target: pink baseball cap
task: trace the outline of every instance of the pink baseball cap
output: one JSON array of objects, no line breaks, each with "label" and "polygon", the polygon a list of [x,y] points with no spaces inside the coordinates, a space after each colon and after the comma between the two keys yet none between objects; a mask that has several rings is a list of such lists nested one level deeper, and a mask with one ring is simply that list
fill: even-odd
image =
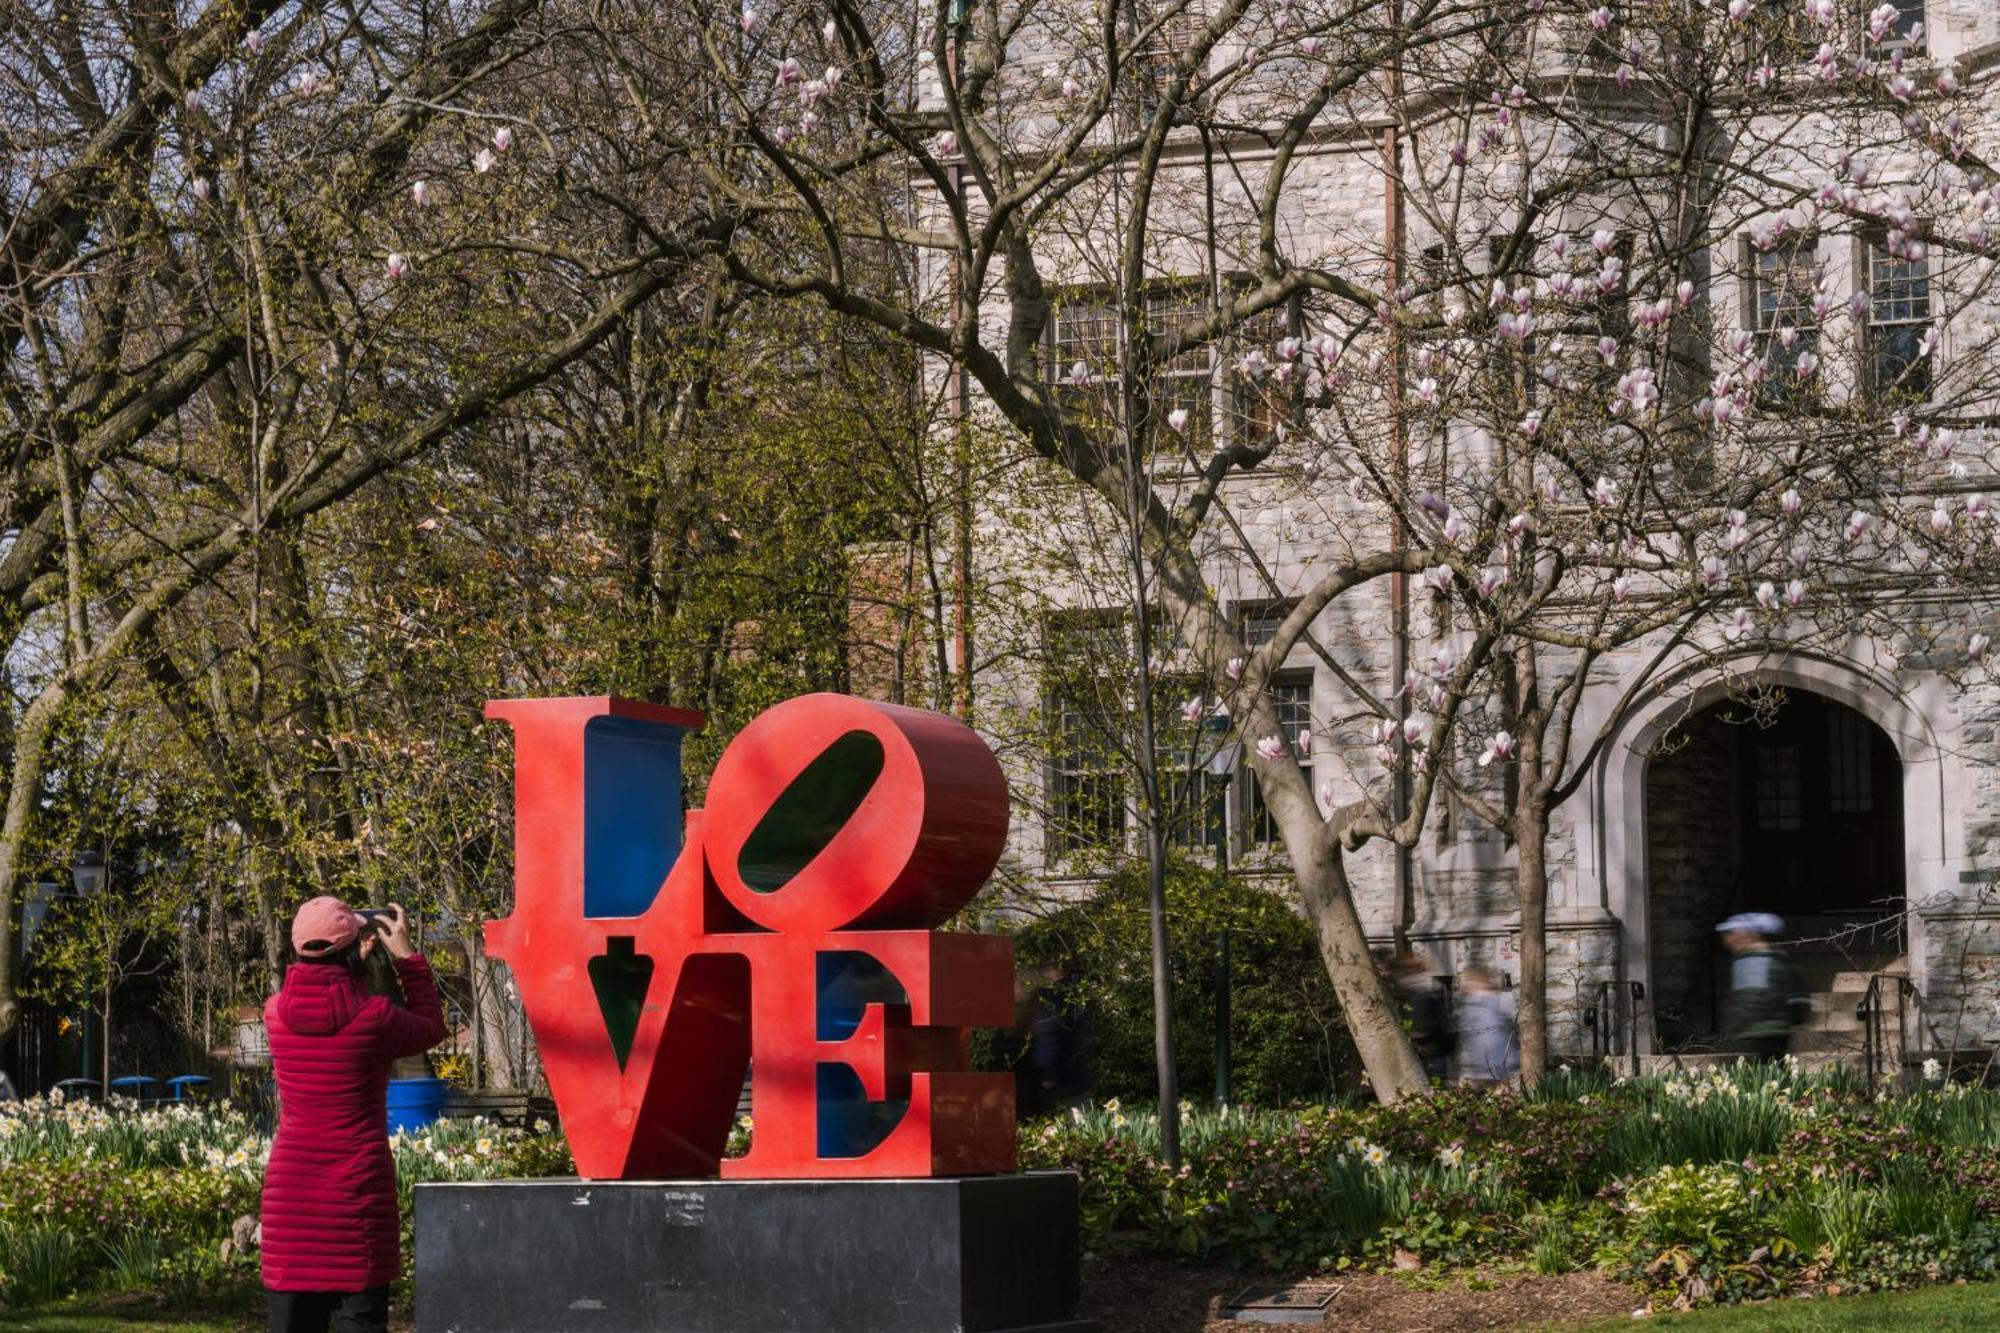
[{"label": "pink baseball cap", "polygon": [[291,932],[293,948],[303,958],[323,957],[340,951],[358,937],[366,921],[337,897],[323,894],[308,901],[296,913]]}]

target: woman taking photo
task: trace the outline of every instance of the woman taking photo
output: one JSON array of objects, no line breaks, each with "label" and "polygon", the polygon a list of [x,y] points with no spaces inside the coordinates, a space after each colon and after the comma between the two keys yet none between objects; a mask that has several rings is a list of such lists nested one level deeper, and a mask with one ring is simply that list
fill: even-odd
[{"label": "woman taking photo", "polygon": [[[389,1286],[400,1272],[399,1227],[394,1165],[386,1134],[386,1086],[392,1061],[426,1051],[444,1038],[446,1029],[432,972],[412,945],[401,905],[371,919],[323,895],[304,904],[292,925],[295,960],[266,1008],[266,1024],[280,1104],[280,1119],[265,1179],[261,1210],[263,1282],[268,1294],[271,1333],[387,1333]],[[368,991],[363,971],[376,948],[387,950],[408,1006]]]}]

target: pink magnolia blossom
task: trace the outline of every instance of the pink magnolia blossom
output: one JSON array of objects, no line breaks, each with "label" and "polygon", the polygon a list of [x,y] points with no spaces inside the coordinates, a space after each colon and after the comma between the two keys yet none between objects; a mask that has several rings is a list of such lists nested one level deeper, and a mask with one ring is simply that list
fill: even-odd
[{"label": "pink magnolia blossom", "polygon": [[1872,523],[1872,516],[1864,511],[1856,510],[1851,513],[1846,523],[1844,531],[1847,540],[1851,542],[1857,540],[1866,533]]},{"label": "pink magnolia blossom", "polygon": [[1515,739],[1508,731],[1500,730],[1489,738],[1478,760],[1479,766],[1486,767],[1497,761],[1504,762],[1512,757],[1515,747]]},{"label": "pink magnolia blossom", "polygon": [[387,256],[385,264],[385,270],[388,277],[393,280],[400,279],[405,276],[409,268],[409,262],[405,256],[399,253],[392,253]]},{"label": "pink magnolia blossom", "polygon": [[1975,661],[1981,660],[1991,645],[1991,639],[1987,634],[1976,632],[1970,636],[1967,646],[1967,652],[1970,658]]},{"label": "pink magnolia blossom", "polygon": [[1197,696],[1186,701],[1182,706],[1182,714],[1184,719],[1190,722],[1197,721],[1207,712],[1203,699]]},{"label": "pink magnolia blossom", "polygon": [[1309,728],[1300,728],[1297,737],[1296,746],[1301,756],[1309,756],[1312,750],[1313,740],[1313,734]]},{"label": "pink magnolia blossom", "polygon": [[1614,600],[1622,603],[1629,598],[1633,581],[1630,575],[1621,574],[1614,579],[1611,589]]},{"label": "pink magnolia blossom", "polygon": [[1758,585],[1754,595],[1757,603],[1760,607],[1767,611],[1775,609],[1779,599],[1777,589],[1771,581],[1764,581]]},{"label": "pink magnolia blossom", "polygon": [[1783,596],[1784,603],[1788,608],[1797,609],[1805,604],[1807,597],[1806,584],[1800,579],[1794,578],[1787,581]]},{"label": "pink magnolia blossom", "polygon": [[497,153],[504,154],[511,150],[514,138],[511,128],[503,125],[495,130],[492,141],[494,149]]},{"label": "pink magnolia blossom", "polygon": [[1235,681],[1240,680],[1247,665],[1247,660],[1241,656],[1236,656],[1229,659],[1225,666],[1225,673],[1230,680]]},{"label": "pink magnolia blossom", "polygon": [[1401,728],[1402,737],[1406,745],[1413,747],[1422,747],[1427,741],[1425,725],[1419,717],[1411,716],[1403,720]]},{"label": "pink magnolia blossom", "polygon": [[245,36],[244,43],[246,48],[252,56],[260,54],[264,46],[264,39],[262,33],[256,30],[252,30]]},{"label": "pink magnolia blossom", "polygon": [[1608,508],[1616,501],[1617,491],[1616,483],[1607,477],[1600,476],[1591,489],[1590,498],[1595,505],[1602,508]]},{"label": "pink magnolia blossom", "polygon": [[1739,639],[1746,636],[1753,630],[1755,622],[1752,614],[1747,607],[1738,607],[1733,613],[1725,632],[1730,639]]},{"label": "pink magnolia blossom", "polygon": [[486,174],[497,164],[497,158],[490,148],[482,147],[473,159],[473,166],[476,173],[481,174]]},{"label": "pink magnolia blossom", "polygon": [[1184,430],[1189,419],[1188,408],[1174,408],[1167,415],[1167,423],[1172,430],[1179,432]]},{"label": "pink magnolia blossom", "polygon": [[1787,517],[1797,517],[1803,507],[1803,498],[1795,488],[1789,488],[1780,496],[1780,508]]},{"label": "pink magnolia blossom", "polygon": [[1257,754],[1267,760],[1278,760],[1286,754],[1286,748],[1283,739],[1276,735],[1266,735],[1257,741],[1254,748]]},{"label": "pink magnolia blossom", "polygon": [[430,190],[427,182],[421,179],[412,183],[411,190],[411,198],[413,203],[420,207],[428,204],[430,200]]}]

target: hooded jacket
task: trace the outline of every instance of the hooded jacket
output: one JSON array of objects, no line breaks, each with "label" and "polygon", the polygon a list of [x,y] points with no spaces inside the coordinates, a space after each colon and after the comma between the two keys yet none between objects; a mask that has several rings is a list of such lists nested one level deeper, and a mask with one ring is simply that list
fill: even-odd
[{"label": "hooded jacket", "polygon": [[264,1011],[281,1111],[262,1196],[262,1271],[265,1288],[275,1291],[356,1292],[391,1283],[400,1271],[399,1223],[394,1165],[387,1138],[386,1089],[391,1061],[423,1052],[442,1040],[446,1031],[435,982],[426,960],[419,956],[393,962],[409,1007],[366,992],[360,979],[341,964],[302,962],[293,964]]}]

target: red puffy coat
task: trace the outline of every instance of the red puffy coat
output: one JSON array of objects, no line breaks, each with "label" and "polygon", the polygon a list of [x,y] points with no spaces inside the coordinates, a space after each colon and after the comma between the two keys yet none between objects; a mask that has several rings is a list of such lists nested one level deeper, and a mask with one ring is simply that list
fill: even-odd
[{"label": "red puffy coat", "polygon": [[359,979],[340,964],[295,962],[266,1007],[266,1025],[282,1111],[262,1195],[262,1271],[265,1288],[278,1291],[355,1292],[391,1283],[400,1273],[399,1225],[393,1160],[386,1135],[386,1085],[392,1060],[422,1052],[442,1041],[446,1031],[435,982],[427,962],[420,956],[394,962],[409,1008],[366,992]]}]

